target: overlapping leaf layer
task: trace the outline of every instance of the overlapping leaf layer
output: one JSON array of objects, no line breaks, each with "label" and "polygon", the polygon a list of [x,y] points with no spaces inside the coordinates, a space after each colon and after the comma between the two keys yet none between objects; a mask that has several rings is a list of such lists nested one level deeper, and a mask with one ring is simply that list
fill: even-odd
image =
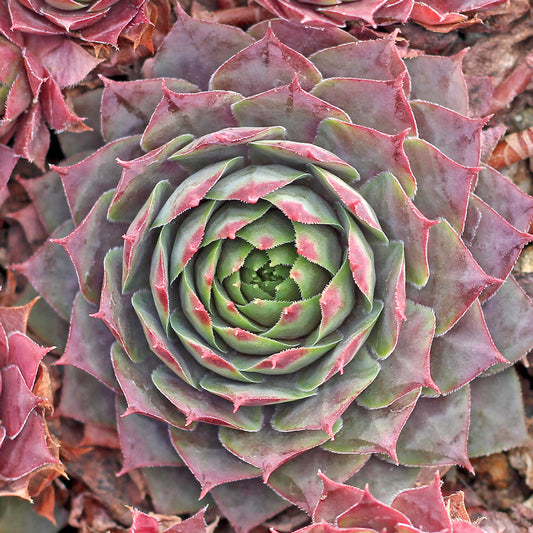
[{"label": "overlapping leaf layer", "polygon": [[360,484],[379,479],[392,491],[413,481],[420,466],[460,464],[470,469],[469,458],[520,444],[526,436],[518,381],[511,366],[533,347],[532,304],[509,274],[522,247],[528,242],[533,201],[497,172],[480,164],[482,119],[470,117],[460,58],[420,57],[402,60],[392,40],[359,42],[337,28],[321,31],[277,21],[256,26],[249,31],[193,20],[183,13],[155,57],[144,64],[145,79],[131,82],[106,81],[101,103],[103,146],[79,162],[63,165],[26,185],[53,237],[28,261],[18,266],[70,329],[62,363],[66,365],[59,414],[90,424],[118,429],[124,460],[122,474],[137,468],[143,475],[158,513],[193,512],[212,498],[241,533],[292,503],[311,513],[322,494],[318,468],[334,480]]},{"label": "overlapping leaf layer", "polygon": [[433,31],[440,32],[448,32],[454,29],[470,25],[480,21],[477,15],[488,9],[501,4],[502,0],[457,1],[451,2],[444,0],[323,0],[255,0],[263,7],[281,18],[319,28],[324,27],[343,26],[349,21],[358,21],[373,26],[412,21],[416,22]]},{"label": "overlapping leaf layer", "polygon": [[321,473],[324,485],[323,493],[313,512],[313,523],[293,533],[376,533],[380,532],[425,533],[433,532],[454,533],[482,533],[482,529],[471,523],[463,505],[461,509],[461,517],[452,517],[441,494],[438,477],[429,485],[406,490],[397,495],[389,507],[371,495],[367,486],[364,490],[334,482]]},{"label": "overlapping leaf layer", "polygon": [[153,26],[149,16],[149,9],[145,9],[146,0],[7,0],[6,4],[9,9],[13,29],[27,33],[41,36],[62,35],[68,35],[91,44],[109,44],[117,47],[119,36],[138,34],[143,31],[145,25]]}]

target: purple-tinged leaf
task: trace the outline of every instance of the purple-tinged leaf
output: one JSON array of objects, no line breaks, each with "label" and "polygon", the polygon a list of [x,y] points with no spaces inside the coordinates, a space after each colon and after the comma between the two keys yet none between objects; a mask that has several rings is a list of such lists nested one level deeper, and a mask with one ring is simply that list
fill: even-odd
[{"label": "purple-tinged leaf", "polygon": [[97,88],[84,93],[77,94],[71,98],[71,103],[75,112],[78,116],[85,117],[84,124],[93,129],[81,132],[62,132],[58,137],[61,149],[64,155],[67,160],[77,154],[93,152],[100,148],[104,143],[101,133],[100,108],[103,88]]},{"label": "purple-tinged leaf", "polygon": [[430,274],[428,262],[427,251],[430,227],[438,223],[425,217],[405,193],[400,184],[391,173],[386,172],[381,174],[363,186],[361,191],[377,213],[380,213],[380,221],[387,236],[392,239],[402,241],[405,245],[404,249],[406,266],[406,280],[419,287],[425,285]]},{"label": "purple-tinged leaf", "polygon": [[370,409],[374,409],[389,405],[398,398],[412,391],[426,386],[438,390],[437,386],[430,375],[430,350],[434,332],[435,318],[432,310],[415,304],[408,300],[406,307],[406,320],[401,328],[396,346],[390,356],[380,363],[381,368],[376,379],[358,398],[358,403]]},{"label": "purple-tinged leaf", "polygon": [[163,396],[158,391],[152,381],[151,376],[152,372],[155,367],[155,362],[148,359],[144,362],[134,364],[116,341],[112,347],[111,356],[115,373],[127,403],[127,409],[120,416],[128,416],[132,414],[139,414],[148,416],[175,427],[186,427],[185,417]]},{"label": "purple-tinged leaf", "polygon": [[314,522],[326,522],[335,523],[337,517],[344,511],[352,507],[361,501],[364,491],[356,487],[337,482],[329,478],[327,474],[320,469],[318,473],[323,483],[322,495],[318,501],[312,513],[312,518]]},{"label": "purple-tinged leaf", "polygon": [[[102,134],[106,142],[114,141],[120,138],[138,134],[144,134],[145,128],[163,96],[166,84],[170,84],[171,88],[177,91],[188,92],[194,92],[198,89],[193,85],[183,80],[145,79],[118,82],[102,77],[104,84],[104,91],[102,97],[101,112]],[[151,147],[150,149],[158,147],[180,134],[171,137]]]},{"label": "purple-tinged leaf", "polygon": [[[253,38],[237,28],[192,19],[178,5],[178,19],[163,42],[154,58],[148,60],[144,63],[143,72],[145,78],[152,78],[165,76],[188,80],[197,85],[203,90],[207,89],[208,83],[212,73],[229,58],[254,42]],[[208,41],[210,45],[210,54],[201,53],[202,48]],[[180,55],[176,56],[176,49],[180,49]]]},{"label": "purple-tinged leaf", "polygon": [[521,231],[528,231],[530,225],[533,218],[533,198],[521,190],[510,180],[492,168],[488,167],[482,169],[479,173],[478,181],[474,192],[485,202],[516,228]]},{"label": "purple-tinged leaf", "polygon": [[[332,78],[324,80],[315,86],[311,93],[316,96],[344,110],[350,117],[355,124],[376,130],[389,135],[396,135],[408,130],[412,133],[416,132],[415,118],[403,90],[405,75],[399,75],[396,79],[383,81],[348,78]],[[366,102],[364,106],[359,105],[362,101]],[[372,99],[367,98],[372,93]]]},{"label": "purple-tinged leaf", "polygon": [[260,430],[262,423],[262,414],[260,408],[251,406],[243,406],[235,413],[230,403],[223,399],[203,391],[198,391],[185,383],[181,379],[170,373],[164,367],[160,367],[152,373],[152,381],[160,392],[186,416],[187,427],[195,421],[213,423],[217,425],[232,427],[245,432],[256,432]]},{"label": "purple-tinged leaf", "polygon": [[[277,495],[259,479],[251,479],[236,482],[214,488],[211,493],[222,513],[226,516],[237,533],[246,533],[267,519],[279,513],[288,506],[287,501]],[[242,505],[245,500],[246,505]]]},{"label": "purple-tinged leaf", "polygon": [[[477,119],[469,118],[439,105],[421,101],[411,102],[412,109],[416,119],[419,137],[431,143],[446,155],[459,164],[471,167],[478,167],[480,159],[481,139],[481,128],[486,124],[486,119]],[[453,131],[453,135],[448,134]]]},{"label": "purple-tinged leaf", "polygon": [[95,424],[103,427],[107,430],[114,429],[116,425],[115,410],[115,401],[117,394],[91,375],[72,366],[65,366],[62,382],[61,398],[54,415],[68,417],[86,424]]},{"label": "purple-tinged leaf", "polygon": [[[469,382],[495,363],[507,363],[507,361],[498,350],[489,333],[492,329],[487,328],[479,302],[475,302],[459,320],[452,329],[443,335],[434,339],[431,351],[431,373],[442,394],[446,394],[459,388]],[[512,305],[516,306],[516,299]],[[506,343],[511,339],[506,338]],[[464,358],[467,353],[469,358]]]},{"label": "purple-tinged leaf", "polygon": [[423,55],[404,59],[412,81],[410,98],[414,100],[421,100],[441,105],[463,115],[468,115],[468,92],[462,69],[462,61],[466,51],[448,57]]},{"label": "purple-tinged leaf", "polygon": [[421,487],[417,487],[400,493],[393,501],[392,507],[406,515],[409,519],[412,525],[424,531],[452,531],[452,524],[451,519],[441,493],[439,476],[437,474],[433,483],[429,485]]},{"label": "purple-tinged leaf", "polygon": [[13,147],[16,153],[21,155],[29,161],[35,163],[41,170],[45,170],[45,165],[46,155],[50,146],[50,136],[43,117],[40,102],[31,106],[28,112],[21,117],[17,122],[17,128]]},{"label": "purple-tinged leaf", "polygon": [[325,78],[336,77],[353,78],[373,80],[394,80],[406,71],[406,67],[392,38],[385,38],[376,40],[360,41],[333,47],[325,47],[312,55],[310,59],[317,67]]},{"label": "purple-tinged leaf", "polygon": [[[1,366],[5,366],[9,364],[14,364],[20,372],[28,388],[33,389],[38,371],[40,367],[40,363],[43,358],[51,349],[40,346],[25,334],[18,331],[9,334],[8,340],[2,339],[2,345],[5,341],[7,361],[2,361]],[[9,344],[9,348],[7,351],[7,344]],[[1,328],[2,333],[4,328]]]},{"label": "purple-tinged leaf", "polygon": [[411,488],[415,483],[420,470],[419,468],[401,466],[392,464],[379,459],[378,460],[375,456],[371,457],[356,474],[347,480],[347,484],[352,485],[361,489],[368,485],[375,497],[386,503],[391,503],[400,491]]},{"label": "purple-tinged leaf", "polygon": [[408,297],[421,304],[432,308],[435,312],[437,322],[436,329],[436,335],[441,335],[450,329],[468,309],[485,288],[494,284],[501,285],[502,281],[486,274],[478,265],[460,238],[446,221],[441,221],[430,229],[430,236],[428,254],[431,275],[426,285],[418,291],[408,287]]},{"label": "purple-tinged leaf", "polygon": [[74,366],[90,374],[116,392],[120,392],[113,372],[110,357],[110,351],[114,338],[106,326],[98,320],[89,316],[97,311],[96,306],[87,301],[79,291],[74,300],[71,322],[67,344],[63,355],[54,363]]},{"label": "purple-tinged leaf", "polygon": [[358,406],[354,401],[342,416],[343,428],[335,435],[335,439],[330,441],[322,447],[335,453],[347,454],[358,453],[364,454],[377,453],[388,455],[394,462],[398,463],[397,442],[401,432],[412,413],[419,396],[419,391],[415,390],[401,397],[385,408],[372,410]]},{"label": "purple-tinged leaf", "polygon": [[470,411],[470,395],[468,386],[446,396],[434,398],[420,398],[401,433],[397,443],[397,452],[400,463],[406,465],[419,466],[459,464],[472,472],[472,466],[468,458],[467,449],[467,442],[469,433]]},{"label": "purple-tinged leaf", "polygon": [[523,409],[522,393],[518,377],[514,369],[510,368],[503,372],[473,381],[471,385],[470,430],[468,438],[468,452],[471,457],[477,457],[491,454],[498,450],[505,450],[520,446],[524,446],[528,438]]},{"label": "purple-tinged leaf", "polygon": [[469,194],[474,182],[476,174],[476,168],[469,168],[461,165],[450,159],[430,144],[419,139],[410,138],[405,141],[404,145],[413,173],[416,178],[418,187],[415,200],[416,206],[423,212],[426,217],[433,219],[443,218],[447,220],[457,233],[461,233],[463,229],[467,210]]},{"label": "purple-tinged leaf", "polygon": [[328,19],[334,21],[338,19],[340,21],[361,19],[374,27],[376,26],[374,16],[380,9],[386,5],[386,1],[382,0],[362,0],[356,3],[348,2],[341,2],[340,4],[322,9],[322,13],[328,17]]},{"label": "purple-tinged leaf", "polygon": [[315,396],[300,401],[296,404],[285,404],[277,406],[271,423],[275,430],[285,432],[307,430],[322,430],[327,432],[330,438],[334,438],[333,425],[354,400],[378,375],[379,369],[378,364],[369,357],[358,357],[345,366],[342,374],[337,374],[328,381],[327,387],[320,388]]},{"label": "purple-tinged leaf", "polygon": [[[490,275],[503,280],[508,276],[523,247],[533,239],[532,235],[517,230],[477,196],[473,194],[470,196],[465,227],[462,237],[464,242],[478,264]],[[496,286],[484,291],[482,296],[487,297],[495,292]]]},{"label": "purple-tinged leaf", "polygon": [[11,175],[13,169],[19,158],[19,156],[10,148],[2,144],[0,147],[0,189],[6,185],[8,180]]},{"label": "purple-tinged leaf", "polygon": [[[317,473],[324,479],[324,471],[331,477],[340,481],[344,481],[360,469],[368,457],[363,455],[345,455],[340,462],[337,455],[317,447],[301,454],[285,463],[273,472],[269,478],[268,485],[279,494],[307,512],[308,514],[313,515],[313,510],[324,502],[322,498],[323,488],[322,482]],[[351,490],[359,490],[352,487]]]},{"label": "purple-tinged leaf", "polygon": [[50,171],[37,178],[27,180],[19,178],[17,181],[21,184],[31,200],[38,213],[41,222],[48,233],[52,233],[58,226],[70,217],[70,212],[63,193],[63,187],[58,174],[54,171]]},{"label": "purple-tinged leaf", "polygon": [[[233,429],[222,427],[219,432],[219,437],[223,446],[236,456],[248,463],[261,469],[265,483],[275,469],[292,458],[327,441],[329,437],[325,431],[300,431],[281,433],[273,429],[269,425],[265,425],[259,432],[244,434]],[[333,430],[334,434],[338,431],[341,424],[336,422]],[[268,450],[264,446],[265,441],[269,443]]]},{"label": "purple-tinged leaf", "polygon": [[[152,418],[138,414],[131,414],[117,417],[117,427],[119,435],[121,449],[124,459],[121,470],[117,475],[119,476],[137,468],[163,466],[176,467],[184,464],[172,446],[168,437],[169,425]],[[120,411],[124,411],[124,405],[121,405]]]},{"label": "purple-tinged leaf", "polygon": [[376,530],[386,530],[399,527],[398,524],[404,524],[409,522],[403,513],[393,509],[385,504],[379,501],[371,495],[367,487],[366,487],[360,501],[350,509],[341,514],[337,520],[338,525],[343,528],[352,527],[371,527]]},{"label": "purple-tinged leaf", "polygon": [[36,413],[31,413],[27,421],[21,434],[15,439],[5,439],[0,448],[0,479],[6,481],[17,480],[43,466],[53,464],[59,464],[58,459],[52,455],[48,446],[42,420]]},{"label": "purple-tinged leaf", "polygon": [[172,444],[177,452],[193,473],[202,487],[200,500],[214,487],[225,483],[262,476],[261,471],[257,468],[240,460],[221,446],[218,436],[218,428],[209,424],[200,424],[191,431],[185,431],[173,428],[170,429],[170,437]]},{"label": "purple-tinged leaf", "polygon": [[280,41],[307,57],[319,50],[355,41],[355,38],[346,31],[334,27],[316,29],[309,27],[304,27],[300,24],[290,22],[286,20],[276,19],[259,22],[249,29],[248,33],[258,40],[264,37],[270,27]]},{"label": "purple-tinged leaf", "polygon": [[32,393],[19,368],[14,365],[9,365],[1,369],[1,387],[3,400],[0,404],[0,415],[4,429],[5,427],[7,439],[13,439],[18,436],[25,426],[30,414],[43,400]]},{"label": "purple-tinged leaf", "polygon": [[504,357],[511,363],[515,363],[526,355],[533,347],[533,330],[531,326],[533,319],[533,304],[530,299],[511,275],[490,299],[484,302],[482,307],[485,320],[495,345]]},{"label": "purple-tinged leaf", "polygon": [[[211,501],[208,497],[199,501],[199,497],[201,489],[200,485],[187,467],[152,467],[142,469],[141,471],[156,512],[167,515],[182,514],[186,513],[189,514],[197,511]],[[178,531],[177,533],[196,533],[202,530],[197,529],[192,532],[187,529],[183,532]],[[176,490],[169,490],[169,487],[174,487]],[[173,533],[172,529],[169,533]]]},{"label": "purple-tinged leaf", "polygon": [[102,266],[104,257],[109,249],[122,244],[122,236],[128,228],[125,224],[108,222],[107,217],[107,211],[113,195],[113,191],[108,191],[101,196],[81,223],[68,235],[59,239],[53,239],[52,242],[59,244],[65,249],[74,266],[82,293],[90,302],[98,304],[104,275]]},{"label": "purple-tinged leaf", "polygon": [[210,89],[233,90],[245,96],[251,96],[278,86],[289,84],[297,74],[299,83],[304,90],[310,90],[323,78],[314,65],[303,56],[285,45],[277,39],[272,30],[268,30],[265,37],[236,54],[215,71],[210,80]]},{"label": "purple-tinged leaf", "polygon": [[[75,222],[79,224],[88,213],[101,195],[116,186],[120,178],[121,168],[116,162],[117,158],[126,160],[135,158],[140,155],[139,142],[139,135],[117,140],[106,145],[82,161],[66,167],[52,167],[61,177],[71,213]],[[98,175],[98,180],[90,178]]]},{"label": "purple-tinged leaf", "polygon": [[408,133],[404,131],[396,135],[389,135],[370,128],[328,118],[320,124],[315,142],[319,146],[331,151],[356,168],[363,181],[367,181],[383,171],[389,171],[398,179],[407,195],[412,198],[415,193],[417,185],[410,167],[410,163],[404,149],[404,142]]},{"label": "purple-tinged leaf", "polygon": [[302,89],[296,77],[294,81],[288,85],[272,89],[261,94],[252,96],[233,105],[232,109],[241,126],[249,126],[260,125],[267,126],[280,125],[286,128],[288,137],[292,140],[299,142],[312,143],[321,121],[328,118],[349,121],[349,117],[344,111],[313,96]]},{"label": "purple-tinged leaf", "polygon": [[[144,129],[141,145],[147,150],[151,150],[183,134],[189,134],[198,137],[208,134],[214,130],[229,127],[235,127],[239,125],[235,117],[232,113],[232,105],[243,98],[235,92],[220,91],[196,92],[175,89],[172,91],[163,86],[163,94],[162,99],[148,121],[143,124],[149,123]],[[170,80],[165,83],[170,84]]]},{"label": "purple-tinged leaf", "polygon": [[[34,287],[60,317],[68,321],[71,313],[73,300],[79,289],[76,273],[66,252],[57,244],[48,240],[37,252],[24,263],[13,265],[10,268],[26,276]],[[73,227],[72,222],[65,222],[52,234],[50,238],[61,238],[72,231]]]}]

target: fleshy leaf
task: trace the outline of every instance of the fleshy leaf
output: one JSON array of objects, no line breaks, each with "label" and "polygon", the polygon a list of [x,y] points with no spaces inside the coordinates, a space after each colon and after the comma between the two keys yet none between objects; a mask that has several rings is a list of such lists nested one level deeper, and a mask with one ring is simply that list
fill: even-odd
[{"label": "fleshy leaf", "polygon": [[216,70],[210,80],[210,89],[234,90],[245,96],[250,96],[277,86],[290,83],[296,73],[302,89],[309,90],[321,79],[321,74],[312,63],[298,53],[281,43],[270,29],[263,38],[234,56]]},{"label": "fleshy leaf", "polygon": [[218,428],[209,424],[200,424],[190,432],[173,428],[170,429],[170,437],[172,444],[203,487],[200,499],[215,486],[226,483],[261,476],[261,470],[241,461],[222,447],[218,437]]}]

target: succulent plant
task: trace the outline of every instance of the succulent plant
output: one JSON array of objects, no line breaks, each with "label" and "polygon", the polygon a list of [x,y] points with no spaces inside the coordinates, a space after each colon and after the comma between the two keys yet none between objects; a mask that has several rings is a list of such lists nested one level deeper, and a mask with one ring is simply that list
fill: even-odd
[{"label": "succulent plant", "polygon": [[0,496],[16,496],[29,499],[43,490],[50,481],[62,473],[62,468],[58,458],[58,448],[48,431],[45,420],[45,414],[52,409],[47,370],[41,361],[50,349],[39,346],[26,335],[26,325],[33,302],[21,307],[0,307]]},{"label": "succulent plant", "polygon": [[9,8],[13,29],[40,36],[51,35],[68,35],[92,44],[107,44],[117,46],[120,35],[137,33],[154,24],[150,19],[150,9],[146,4],[146,0],[8,0],[7,4]]},{"label": "succulent plant", "polygon": [[[459,464],[471,469],[469,458],[522,444],[526,436],[518,379],[511,366],[533,346],[532,303],[509,274],[522,247],[528,242],[533,200],[497,172],[480,164],[483,119],[470,117],[460,56],[401,58],[393,39],[361,42],[339,29],[316,30],[276,20],[245,31],[193,19],[182,13],[154,58],[144,64],[145,79],[127,82],[105,81],[101,104],[103,145],[81,161],[66,163],[25,185],[52,236],[31,259],[13,268],[24,274],[70,329],[62,359],[65,372],[58,414],[96,427],[117,428],[124,458],[121,475],[136,469],[143,475],[157,513],[193,512],[213,499],[239,532],[245,532],[292,502],[311,514],[322,493],[318,468],[337,481],[363,484],[370,479],[374,495],[413,483],[420,467]],[[42,335],[50,333],[50,312]]]},{"label": "succulent plant", "polygon": [[[2,112],[0,123],[0,142],[5,145],[14,137],[14,151],[43,168],[46,154],[50,143],[47,125],[57,131],[83,131],[88,129],[83,123],[83,119],[75,114],[65,100],[62,89],[79,83],[100,61],[86,51],[81,46],[62,36],[30,35],[11,30],[11,24],[6,3],[0,3],[0,58],[2,66],[0,77],[0,101]],[[4,171],[4,153],[6,149],[2,146],[2,171]],[[12,160],[12,154],[6,154],[8,165]],[[2,172],[2,176],[9,176],[10,171]]]},{"label": "succulent plant", "polygon": [[254,0],[259,4],[272,13],[281,18],[315,27],[343,26],[350,21],[361,21],[374,27],[378,25],[385,25],[400,22],[404,23],[410,21],[416,22],[434,31],[444,32],[480,21],[475,15],[479,12],[502,3],[504,0],[489,0],[448,2],[440,0],[417,1],[413,0],[380,0],[376,1],[358,0]]},{"label": "succulent plant", "polygon": [[375,533],[381,532],[422,533],[440,532],[453,533],[480,533],[484,531],[464,518],[468,517],[465,507],[461,508],[463,518],[451,517],[441,493],[438,475],[432,484],[406,490],[397,495],[390,506],[374,498],[367,487],[363,490],[347,485],[336,483],[321,473],[324,485],[323,493],[313,513],[313,523],[293,533]]}]

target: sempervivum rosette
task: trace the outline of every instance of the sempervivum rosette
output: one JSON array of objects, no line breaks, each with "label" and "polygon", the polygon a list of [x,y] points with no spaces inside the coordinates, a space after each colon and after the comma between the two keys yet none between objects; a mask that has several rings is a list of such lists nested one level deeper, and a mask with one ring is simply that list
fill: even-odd
[{"label": "sempervivum rosette", "polygon": [[107,44],[117,46],[119,37],[125,33],[137,33],[147,26],[153,26],[150,15],[150,8],[146,4],[146,0],[7,0],[13,29],[38,35],[69,35],[90,43]]},{"label": "sempervivum rosette", "polygon": [[44,488],[47,483],[62,473],[62,468],[57,457],[58,447],[50,436],[45,421],[45,411],[50,412],[52,408],[47,369],[41,361],[49,349],[38,346],[26,334],[26,326],[32,303],[22,307],[0,308],[0,496],[18,496],[29,500]]},{"label": "sempervivum rosette", "polygon": [[480,533],[484,531],[469,521],[464,505],[457,509],[452,517],[441,494],[438,476],[433,483],[429,485],[406,490],[397,495],[390,506],[374,498],[367,488],[363,490],[350,486],[337,483],[321,473],[324,484],[323,493],[313,513],[313,523],[293,533],[376,533],[380,532],[423,533],[439,532],[446,533]]},{"label": "sempervivum rosette", "polygon": [[[89,54],[82,47],[62,36],[42,36],[28,35],[18,31],[12,31],[6,3],[0,3],[0,57],[2,68],[0,74],[0,142],[6,144],[14,137],[14,148],[17,154],[24,157],[42,167],[50,144],[49,132],[47,126],[59,132],[66,130],[76,132],[88,129],[83,123],[83,119],[76,115],[65,101],[62,89],[77,84],[101,61]],[[67,60],[69,68],[64,68]]]},{"label": "sempervivum rosette", "polygon": [[526,242],[533,201],[497,172],[479,167],[482,120],[469,117],[459,58],[419,57],[402,61],[392,40],[358,42],[340,30],[319,31],[278,21],[257,26],[249,32],[191,19],[182,13],[155,58],[145,64],[145,80],[106,83],[102,98],[102,132],[107,144],[82,161],[62,167],[26,185],[53,237],[29,261],[17,266],[71,328],[62,362],[66,367],[59,413],[89,424],[118,428],[126,472],[140,468],[158,513],[192,512],[211,496],[238,531],[246,531],[291,502],[311,512],[321,492],[317,469],[340,482],[355,474],[361,483],[370,478],[412,483],[419,466],[470,464],[468,457],[516,446],[526,438],[519,386],[511,364],[525,355],[533,343],[531,302],[508,274]]},{"label": "sempervivum rosette", "polygon": [[410,0],[379,0],[375,1],[361,0],[254,0],[259,4],[277,16],[288,20],[305,24],[315,27],[343,26],[350,21],[360,21],[373,26],[412,21],[420,24],[431,30],[439,32],[447,32],[458,27],[466,26],[481,21],[476,15],[491,7],[501,4],[504,0],[481,0],[477,1],[465,0],[450,2],[439,0],[428,0],[424,1]]}]

